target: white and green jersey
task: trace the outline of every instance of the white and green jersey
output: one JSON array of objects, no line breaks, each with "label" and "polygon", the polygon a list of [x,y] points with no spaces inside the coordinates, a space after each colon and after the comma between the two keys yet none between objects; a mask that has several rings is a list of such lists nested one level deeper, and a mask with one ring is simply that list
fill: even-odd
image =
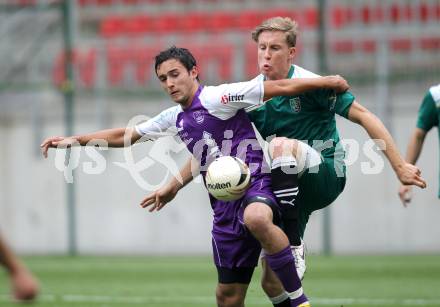
[{"label": "white and green jersey", "polygon": [[[349,109],[355,98],[351,93],[335,94],[333,90],[321,89],[294,96],[281,96],[272,98],[271,103],[267,103],[260,107],[249,112],[248,115],[264,139],[273,136],[292,138],[306,142],[312,147],[322,154],[323,158],[337,159],[342,161],[344,157],[344,152],[340,143],[339,135],[336,126],[335,113],[347,118]],[[319,76],[296,65],[292,65],[288,74],[288,78],[301,78],[316,77]],[[261,75],[256,78],[265,78]]]},{"label": "white and green jersey", "polygon": [[[427,132],[435,126],[439,127],[440,115],[440,85],[432,86],[426,94],[419,109],[417,123],[417,127]],[[438,135],[440,140],[440,130],[438,130]],[[440,188],[437,196],[440,198]]]}]

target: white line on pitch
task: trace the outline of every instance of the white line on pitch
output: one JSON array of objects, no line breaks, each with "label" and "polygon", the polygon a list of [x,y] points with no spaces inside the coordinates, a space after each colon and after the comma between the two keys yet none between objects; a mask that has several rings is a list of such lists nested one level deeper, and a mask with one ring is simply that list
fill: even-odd
[{"label": "white line on pitch", "polygon": [[[205,305],[208,303],[214,303],[214,296],[182,296],[178,297],[154,296],[143,297],[135,296],[116,296],[94,295],[80,295],[76,294],[56,295],[45,294],[38,297],[38,302],[73,302],[77,303],[86,302],[116,304],[140,304],[153,303],[158,304],[179,303],[189,303],[197,305]],[[392,305],[407,306],[440,306],[440,298],[430,299],[403,299],[391,298],[383,299],[379,298],[375,299],[369,298],[332,298],[312,297],[311,302],[323,305],[359,305],[382,306]],[[269,301],[265,298],[247,297],[246,303],[254,305],[267,305]],[[5,302],[10,300],[10,296],[6,295],[0,295],[0,302]]]}]

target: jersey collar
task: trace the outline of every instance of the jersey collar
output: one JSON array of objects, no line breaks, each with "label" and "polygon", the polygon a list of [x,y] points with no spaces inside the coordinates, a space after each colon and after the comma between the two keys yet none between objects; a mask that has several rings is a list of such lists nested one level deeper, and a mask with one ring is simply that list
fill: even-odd
[{"label": "jersey collar", "polygon": [[292,64],[289,70],[287,78],[290,79],[291,79],[294,73],[294,70],[295,66],[293,65]]}]

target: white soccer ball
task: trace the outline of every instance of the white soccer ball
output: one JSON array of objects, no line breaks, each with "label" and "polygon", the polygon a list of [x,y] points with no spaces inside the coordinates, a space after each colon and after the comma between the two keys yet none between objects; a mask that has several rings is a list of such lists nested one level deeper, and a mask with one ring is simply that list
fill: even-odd
[{"label": "white soccer ball", "polygon": [[236,200],[242,197],[245,193],[249,185],[251,176],[249,168],[243,161],[235,157],[227,156],[223,156],[214,160],[208,167],[205,179],[206,181],[206,186],[210,194],[218,200],[227,201]]}]

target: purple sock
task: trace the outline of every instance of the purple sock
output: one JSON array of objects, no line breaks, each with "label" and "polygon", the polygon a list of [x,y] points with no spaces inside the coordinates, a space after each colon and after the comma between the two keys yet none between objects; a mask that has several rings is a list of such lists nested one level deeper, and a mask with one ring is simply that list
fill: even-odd
[{"label": "purple sock", "polygon": [[270,255],[266,255],[266,259],[267,263],[270,267],[275,273],[280,280],[289,296],[291,300],[291,305],[295,307],[302,303],[304,303],[308,301],[307,297],[303,294],[301,282],[297,274],[294,258],[289,245],[286,248],[277,253]]}]

